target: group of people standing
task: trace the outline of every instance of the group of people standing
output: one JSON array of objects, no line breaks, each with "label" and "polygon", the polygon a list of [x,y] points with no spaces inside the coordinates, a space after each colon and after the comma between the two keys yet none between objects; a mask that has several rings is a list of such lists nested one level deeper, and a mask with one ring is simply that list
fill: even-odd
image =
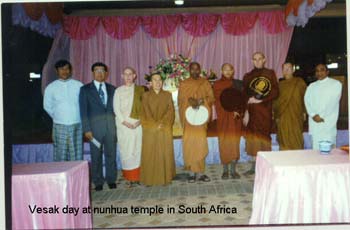
[{"label": "group of people standing", "polygon": [[[190,78],[180,82],[178,98],[180,121],[183,128],[183,149],[184,169],[189,172],[188,183],[199,181],[207,182],[211,180],[205,173],[205,159],[208,153],[207,130],[213,104],[216,110],[220,157],[223,167],[222,179],[241,178],[236,169],[240,154],[240,138],[245,135],[246,143],[246,152],[253,157],[251,169],[246,174],[253,174],[255,169],[255,157],[258,151],[271,151],[271,129],[274,117],[277,127],[277,137],[281,150],[294,149],[303,149],[303,126],[306,111],[309,116],[309,125],[314,149],[318,149],[318,142],[322,140],[330,141],[335,145],[336,129],[341,91],[341,83],[329,78],[326,64],[316,65],[316,76],[318,80],[307,88],[303,80],[293,76],[293,66],[290,62],[282,65],[284,80],[278,83],[275,71],[265,68],[266,59],[263,53],[255,52],[252,59],[254,66],[253,70],[244,75],[242,90],[233,85],[234,68],[229,62],[222,65],[222,77],[212,85],[205,79],[200,77],[201,68],[199,63],[193,62],[189,65]],[[174,154],[172,129],[175,116],[172,94],[162,89],[163,83],[160,73],[153,73],[150,78],[150,88],[136,85],[136,71],[131,67],[125,67],[122,73],[123,85],[117,88],[106,82],[108,75],[108,67],[99,61],[91,66],[93,81],[85,85],[71,78],[72,66],[67,60],[60,60],[54,65],[59,79],[47,85],[44,96],[44,108],[53,119],[54,161],[83,160],[82,135],[90,142],[92,179],[96,191],[102,190],[105,180],[111,190],[116,188],[116,143],[118,139],[123,176],[131,186],[141,183],[145,185],[163,185],[171,183],[176,173]],[[209,115],[207,120],[198,125],[191,123],[186,117],[187,109],[197,110],[201,107],[206,109]],[[229,88],[235,90],[236,99],[241,101],[229,111],[223,104],[223,92]],[[103,177],[103,152],[105,160],[106,178]]]}]

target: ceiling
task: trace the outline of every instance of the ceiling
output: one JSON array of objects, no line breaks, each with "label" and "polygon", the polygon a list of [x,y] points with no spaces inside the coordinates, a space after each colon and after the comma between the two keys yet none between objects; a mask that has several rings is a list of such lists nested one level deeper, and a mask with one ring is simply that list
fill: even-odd
[{"label": "ceiling", "polygon": [[[218,9],[231,9],[238,8],[252,10],[256,8],[282,8],[287,4],[288,0],[184,0],[184,4],[181,6],[176,6],[173,0],[140,0],[136,1],[130,0],[123,0],[119,1],[113,1],[69,2],[64,2],[64,14],[88,14],[92,12],[100,12],[96,14],[101,14],[101,10],[107,10],[115,12],[124,12],[128,10],[127,14],[131,14],[130,9],[138,13],[145,11],[149,12],[153,10],[160,11],[165,10],[165,13],[175,13],[181,11],[192,11],[215,8]],[[342,3],[345,7],[345,0],[333,0],[332,4]]]},{"label": "ceiling", "polygon": [[184,0],[184,4],[181,6],[176,6],[173,0],[141,0],[135,1],[131,0],[129,1],[110,1],[88,2],[68,2],[64,3],[64,10],[67,14],[71,11],[86,9],[92,10],[101,9],[131,9],[154,8],[176,8],[199,7],[225,6],[240,6],[263,5],[272,5],[270,4],[285,5],[289,0]]}]

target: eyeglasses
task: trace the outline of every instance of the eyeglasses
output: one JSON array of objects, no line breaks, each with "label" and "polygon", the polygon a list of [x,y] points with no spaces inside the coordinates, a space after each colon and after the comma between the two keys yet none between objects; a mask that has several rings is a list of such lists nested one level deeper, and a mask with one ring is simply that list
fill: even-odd
[{"label": "eyeglasses", "polygon": [[97,69],[92,72],[99,73],[103,73],[107,72],[103,69]]}]

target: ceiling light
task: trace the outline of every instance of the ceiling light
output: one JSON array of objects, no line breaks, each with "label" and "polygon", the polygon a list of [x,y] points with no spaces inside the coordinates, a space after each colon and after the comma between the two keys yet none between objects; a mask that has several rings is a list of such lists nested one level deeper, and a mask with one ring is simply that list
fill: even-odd
[{"label": "ceiling light", "polygon": [[183,5],[184,4],[184,0],[176,0],[173,2],[177,5]]},{"label": "ceiling light", "polygon": [[42,75],[31,72],[30,75],[30,79],[37,79],[42,77],[40,76]]},{"label": "ceiling light", "polygon": [[338,67],[338,63],[332,63],[327,65],[328,69],[337,69]]}]

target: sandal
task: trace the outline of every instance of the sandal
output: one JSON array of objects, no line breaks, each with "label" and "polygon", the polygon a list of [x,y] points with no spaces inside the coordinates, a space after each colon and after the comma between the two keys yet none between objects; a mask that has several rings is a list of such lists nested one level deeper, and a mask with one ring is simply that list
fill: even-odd
[{"label": "sandal", "polygon": [[222,178],[224,180],[228,179],[229,177],[228,171],[227,171],[223,172],[221,179]]},{"label": "sandal", "polygon": [[242,177],[236,172],[233,174],[231,174],[231,178],[234,179],[239,179]]},{"label": "sandal", "polygon": [[201,176],[200,177],[198,180],[200,181],[207,182],[211,181],[210,180],[210,179],[207,175],[203,175]]},{"label": "sandal", "polygon": [[194,176],[189,176],[188,179],[188,183],[194,183],[196,179],[196,177]]}]

